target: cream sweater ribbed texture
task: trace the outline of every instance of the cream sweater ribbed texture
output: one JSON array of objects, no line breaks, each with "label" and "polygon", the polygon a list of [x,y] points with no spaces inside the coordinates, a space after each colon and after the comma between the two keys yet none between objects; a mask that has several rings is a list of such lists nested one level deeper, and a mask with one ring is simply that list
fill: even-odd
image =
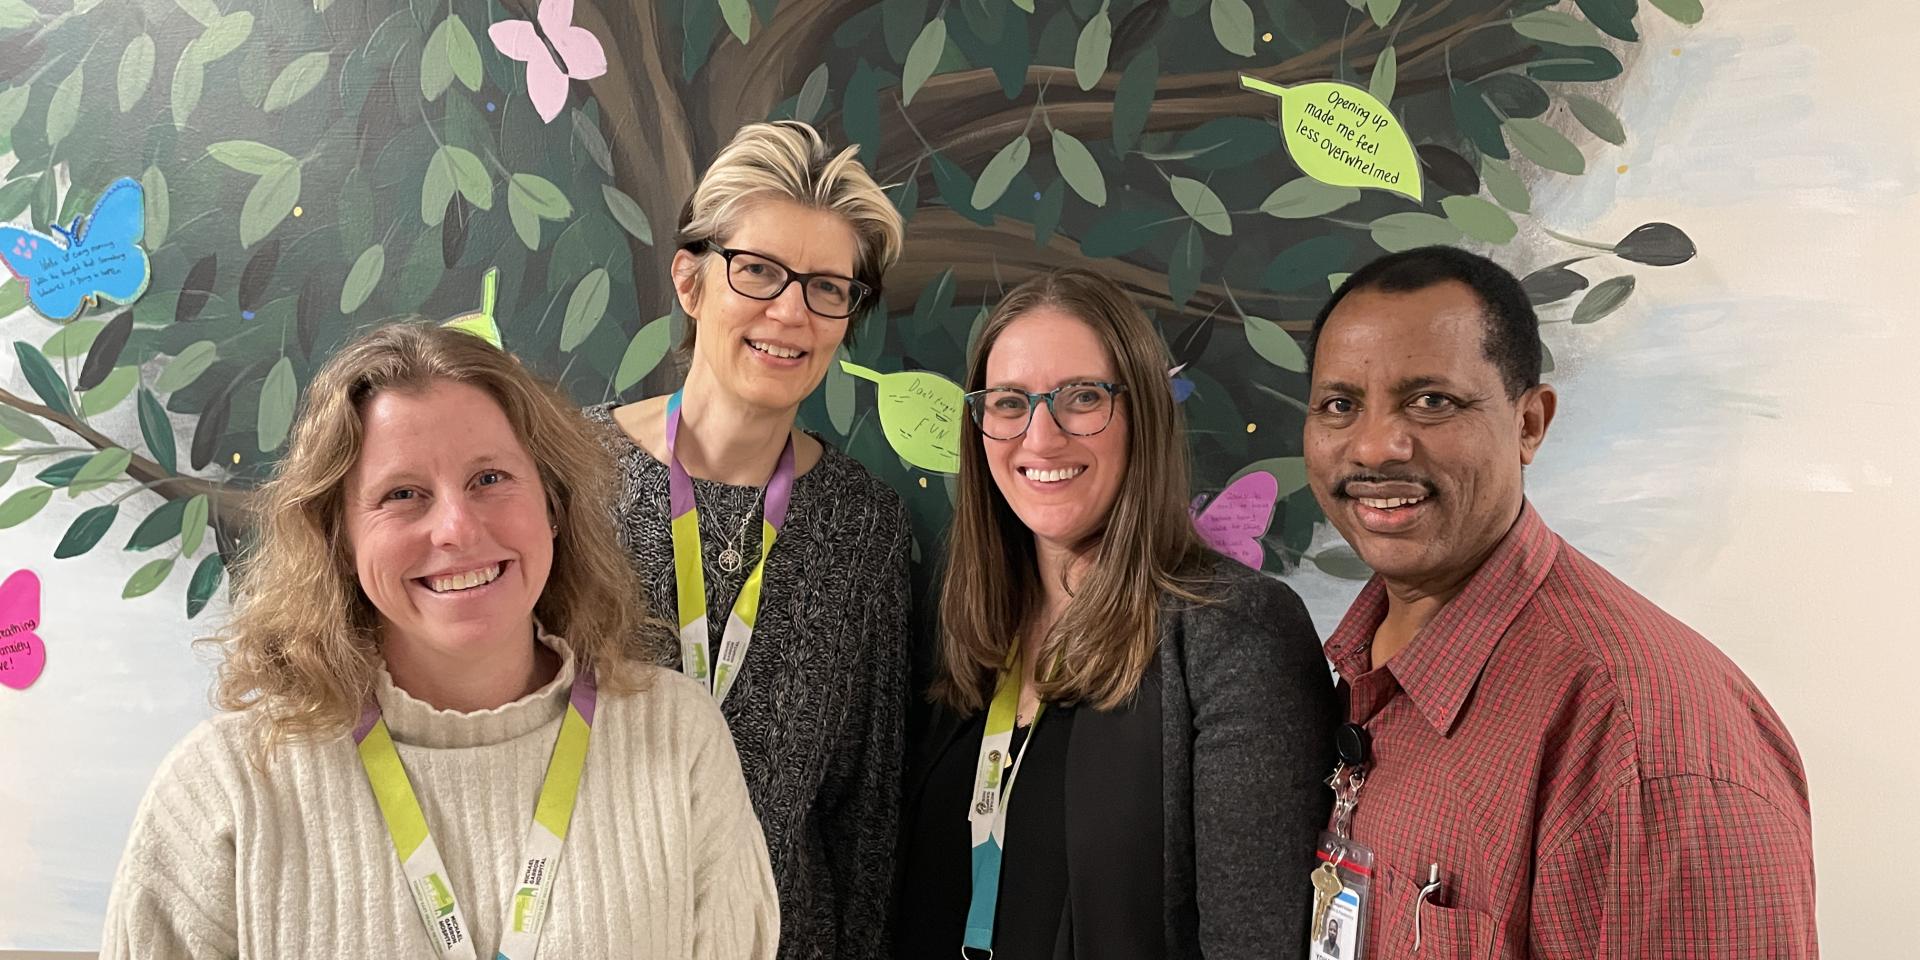
[{"label": "cream sweater ribbed texture", "polygon": [[[428,958],[434,955],[350,737],[285,746],[272,755],[265,774],[249,762],[250,720],[225,713],[199,726],[165,760],[138,811],[108,907],[102,958]],[[643,666],[651,680],[640,693],[599,698],[585,772],[540,945],[541,958],[649,960],[767,960],[778,942],[778,906],[766,850],[724,719],[706,691],[683,675]],[[383,670],[376,694],[483,960],[495,957],[509,891],[573,678],[573,659],[567,654],[555,680],[526,697],[494,710],[465,713],[438,710],[396,688]],[[565,655],[565,641],[541,638]]]}]

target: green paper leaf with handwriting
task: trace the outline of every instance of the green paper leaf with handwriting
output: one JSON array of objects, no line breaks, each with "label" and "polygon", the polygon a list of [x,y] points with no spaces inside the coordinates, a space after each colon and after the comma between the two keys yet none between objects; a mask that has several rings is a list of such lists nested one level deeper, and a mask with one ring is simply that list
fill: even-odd
[{"label": "green paper leaf with handwriting", "polygon": [[959,466],[958,442],[965,403],[962,388],[944,376],[925,370],[883,373],[843,360],[841,366],[848,373],[875,383],[882,428],[894,451],[909,464],[924,470],[949,474],[957,473]]},{"label": "green paper leaf with handwriting", "polygon": [[1335,81],[1321,81],[1284,87],[1242,74],[1242,87],[1280,98],[1281,129],[1289,152],[1304,174],[1331,185],[1386,190],[1420,201],[1423,195],[1419,161],[1407,132],[1390,110],[1366,89]]}]

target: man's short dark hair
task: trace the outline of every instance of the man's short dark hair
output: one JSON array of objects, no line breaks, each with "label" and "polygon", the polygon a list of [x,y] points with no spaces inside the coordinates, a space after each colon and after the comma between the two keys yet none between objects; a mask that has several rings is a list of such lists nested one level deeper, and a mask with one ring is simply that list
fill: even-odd
[{"label": "man's short dark hair", "polygon": [[1320,334],[1331,313],[1349,293],[1360,290],[1376,290],[1388,293],[1411,293],[1450,281],[1458,281],[1473,290],[1482,305],[1487,328],[1483,346],[1486,358],[1500,371],[1510,399],[1541,383],[1542,355],[1537,316],[1521,283],[1512,273],[1487,258],[1454,247],[1435,245],[1392,253],[1368,263],[1344,281],[1314,319],[1306,349],[1311,369]]}]

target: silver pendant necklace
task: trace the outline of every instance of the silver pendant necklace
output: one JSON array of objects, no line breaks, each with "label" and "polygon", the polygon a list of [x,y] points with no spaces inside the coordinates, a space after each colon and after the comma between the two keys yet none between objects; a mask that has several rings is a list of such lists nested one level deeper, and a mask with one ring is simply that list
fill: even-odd
[{"label": "silver pendant necklace", "polygon": [[723,571],[729,574],[737,573],[744,566],[745,558],[743,551],[745,535],[749,524],[757,511],[761,497],[765,491],[763,487],[743,515],[732,536],[724,541],[718,559],[719,565]]}]

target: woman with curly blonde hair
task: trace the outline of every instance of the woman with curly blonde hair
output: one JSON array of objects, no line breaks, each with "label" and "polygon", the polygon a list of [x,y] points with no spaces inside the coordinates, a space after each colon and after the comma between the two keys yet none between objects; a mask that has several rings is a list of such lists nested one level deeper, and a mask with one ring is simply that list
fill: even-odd
[{"label": "woman with curly blonde hair", "polygon": [[371,331],[336,354],[313,378],[286,457],[263,489],[260,537],[236,577],[238,597],[214,699],[223,712],[191,733],[164,762],[141,806],[112,892],[103,957],[535,956],[771,958],[778,936],[777,904],[766,852],[724,719],[694,682],[641,661],[645,609],[630,565],[610,525],[612,479],[603,452],[566,399],[485,341],[453,330],[401,323]]}]

